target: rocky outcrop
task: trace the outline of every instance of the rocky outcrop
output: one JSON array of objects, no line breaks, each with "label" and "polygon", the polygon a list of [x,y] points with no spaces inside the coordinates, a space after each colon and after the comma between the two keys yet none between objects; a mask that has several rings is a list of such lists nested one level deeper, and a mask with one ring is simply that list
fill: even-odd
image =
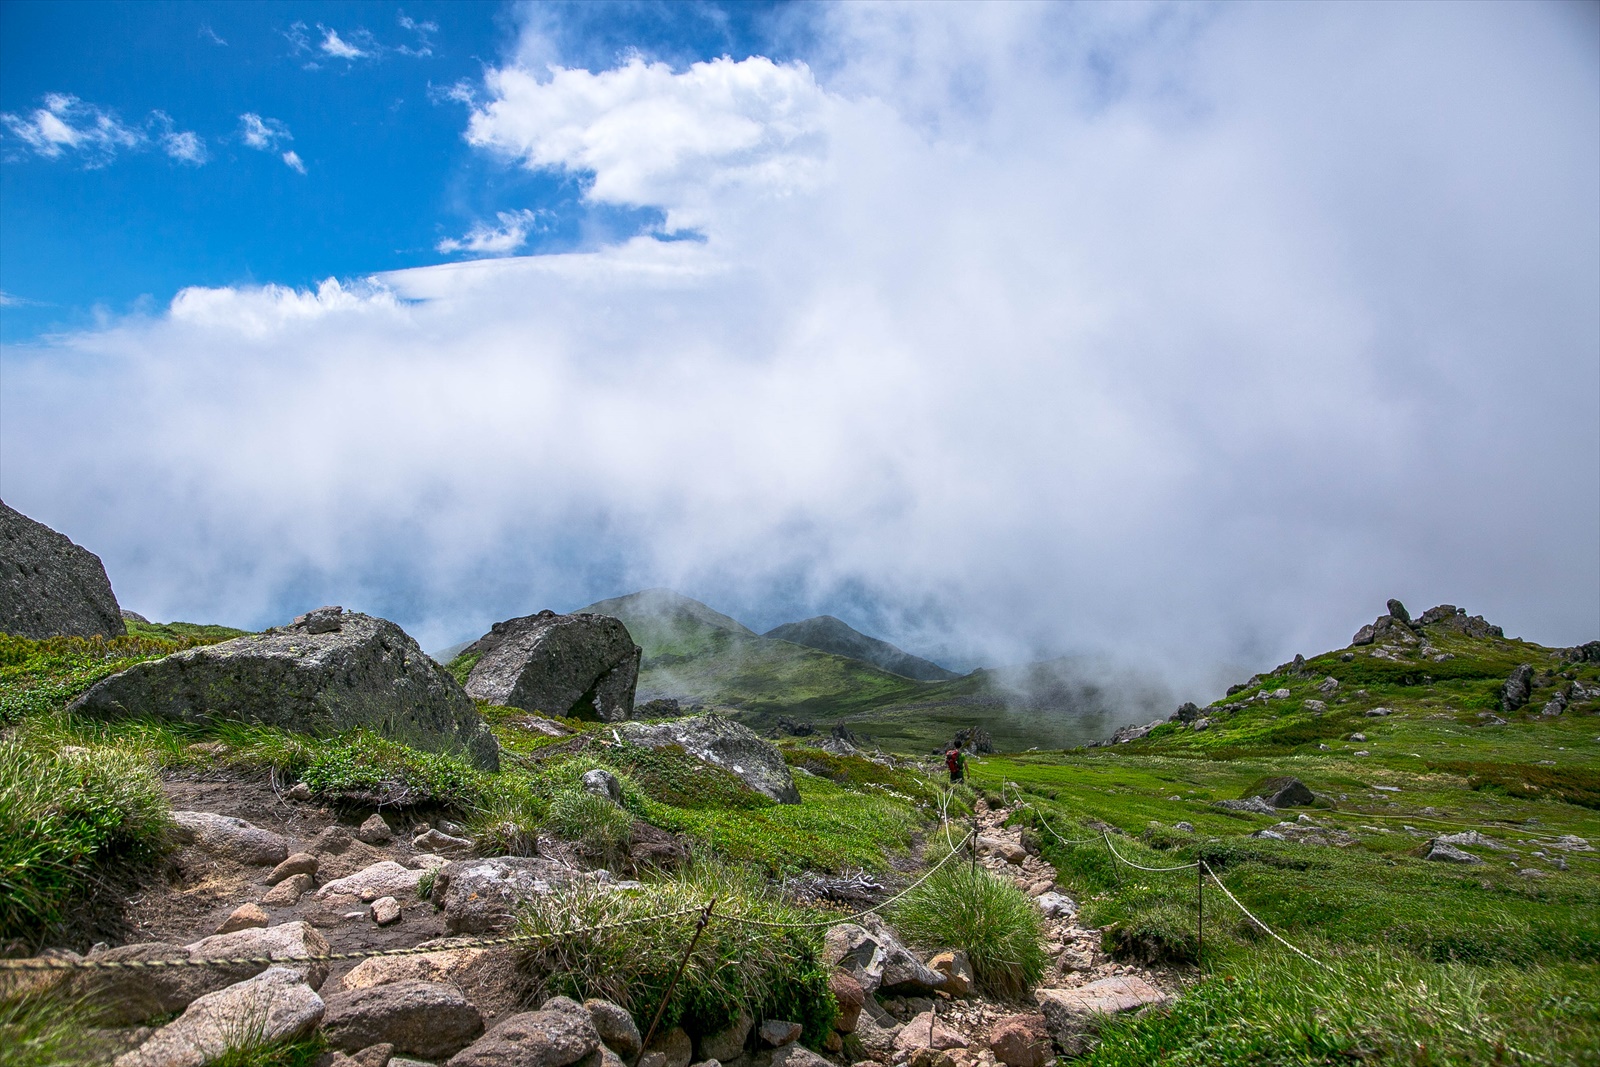
[{"label": "rocky outcrop", "polygon": [[944,975],[927,967],[884,926],[874,932],[854,923],[842,923],[829,928],[824,936],[823,961],[850,976],[865,994],[900,992],[926,993],[939,989],[945,981]]},{"label": "rocky outcrop", "polygon": [[466,691],[476,700],[548,715],[614,723],[632,717],[641,651],[621,621],[609,616],[585,613],[566,615],[545,611],[493,624],[491,631],[460,653],[479,657],[467,678]]},{"label": "rocky outcrop", "polygon": [[1246,791],[1243,798],[1258,797],[1264,799],[1273,809],[1310,805],[1315,802],[1315,795],[1297,778],[1286,776],[1264,778]]},{"label": "rocky outcrop", "polygon": [[146,715],[192,723],[231,719],[262,723],[298,732],[327,735],[362,726],[425,751],[459,751],[481,769],[499,769],[498,745],[467,694],[445,669],[426,656],[411,636],[389,621],[329,607],[303,616],[291,625],[145,662],[96,683],[71,705],[74,712],[101,717]]},{"label": "rocky outcrop", "polygon": [[100,558],[61,534],[0,502],[0,632],[41,639],[53,636],[110,637],[125,635],[126,626]]},{"label": "rocky outcrop", "polygon": [[1107,1019],[1119,1014],[1167,1004],[1171,998],[1136,975],[1106,978],[1074,989],[1039,989],[1036,994],[1051,1036],[1059,1047],[1070,1056],[1080,1055],[1087,1050],[1091,1037]]},{"label": "rocky outcrop", "polygon": [[392,1045],[395,1051],[434,1060],[455,1054],[484,1032],[482,1016],[454,984],[409,980],[337,993],[327,999],[322,1029],[332,1047],[352,1052],[380,1043]]},{"label": "rocky outcrop", "polygon": [[1501,696],[1502,712],[1509,713],[1515,711],[1527,704],[1532,691],[1533,671],[1531,665],[1525,664],[1516,667],[1502,687]]},{"label": "rocky outcrop", "polygon": [[287,854],[287,843],[281,835],[255,826],[243,819],[206,812],[179,811],[172,813],[173,835],[180,843],[190,844],[246,865],[269,866],[285,862]]},{"label": "rocky outcrop", "polygon": [[448,1067],[566,1067],[583,1059],[601,1046],[600,1038],[587,1012],[579,1005],[562,996],[548,1000],[540,1010],[513,1015],[497,1024],[481,1037],[448,1061]]},{"label": "rocky outcrop", "polygon": [[1415,625],[1422,627],[1437,627],[1458,632],[1470,637],[1485,638],[1504,638],[1503,629],[1486,621],[1482,616],[1468,616],[1463,608],[1446,604],[1430,608],[1417,618]]},{"label": "rocky outcrop", "polygon": [[630,743],[654,749],[677,745],[694,757],[733,773],[752,789],[784,804],[797,804],[801,799],[788,766],[777,748],[746,727],[714,713],[656,724],[630,723],[621,728],[621,737]]}]

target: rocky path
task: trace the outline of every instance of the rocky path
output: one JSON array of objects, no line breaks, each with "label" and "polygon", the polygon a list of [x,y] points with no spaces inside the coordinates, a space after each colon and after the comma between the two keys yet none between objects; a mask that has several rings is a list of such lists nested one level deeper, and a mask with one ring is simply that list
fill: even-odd
[{"label": "rocky path", "polygon": [[[461,1067],[554,1045],[586,1048],[584,1067],[622,1067],[619,1055],[638,1052],[638,1031],[615,1004],[560,1002],[527,1012],[514,947],[474,947],[461,940],[503,932],[518,901],[572,879],[617,882],[609,872],[583,869],[557,841],[540,841],[540,856],[480,859],[453,823],[373,815],[355,824],[305,797],[281,794],[262,781],[169,781],[167,786],[182,846],[171,861],[167,879],[131,903],[127,944],[95,947],[88,957],[105,961],[271,957],[284,963],[78,972],[67,979],[71,994],[111,1006],[118,1067],[202,1067],[239,1013],[266,1013],[276,1038],[319,1026],[339,1051],[324,1067],[403,1067],[446,1062]],[[691,1035],[676,1029],[655,1039],[639,1067],[997,1067],[1042,1067],[1060,1051],[1081,1052],[1104,1016],[1166,1002],[1178,990],[1174,976],[1112,961],[1100,949],[1100,931],[1081,925],[1075,904],[1056,884],[1056,871],[1025,846],[1006,809],[989,810],[979,802],[977,863],[1023,888],[1042,911],[1050,967],[1040,986],[1016,1003],[978,996],[963,954],[944,950],[925,960],[905,947],[876,914],[828,929],[824,953],[843,1012],[820,1057],[795,1044],[800,1027],[780,1020],[742,1020],[728,1033]],[[291,958],[412,948],[431,952],[306,965]],[[159,1030],[144,1024],[176,1012],[183,1013]]]}]

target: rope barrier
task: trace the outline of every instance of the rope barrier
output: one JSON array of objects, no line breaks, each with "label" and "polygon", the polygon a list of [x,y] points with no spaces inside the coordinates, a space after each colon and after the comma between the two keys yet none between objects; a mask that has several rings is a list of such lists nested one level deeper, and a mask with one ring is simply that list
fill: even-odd
[{"label": "rope barrier", "polygon": [[1109,834],[1103,834],[1108,848],[1117,860],[1130,867],[1143,871],[1158,873],[1193,869],[1199,865],[1199,861],[1178,866],[1156,868],[1143,866],[1127,859],[1117,852],[1111,843]]},{"label": "rope barrier", "polygon": [[857,919],[885,908],[901,899],[926,881],[936,872],[961,853],[960,849],[976,836],[969,833],[956,848],[952,849],[948,854],[913,883],[889,899],[849,915],[832,917],[821,921],[794,923],[782,923],[729,914],[717,914],[714,918],[723,921],[770,928],[787,929],[798,929],[831,926]]},{"label": "rope barrier", "polygon": [[1330,966],[1304,952],[1279,935],[1247,909],[1227,888],[1213,870],[1202,859],[1200,863],[1204,870],[1235,906],[1260,928],[1286,947],[1308,961],[1326,970],[1333,971]]},{"label": "rope barrier", "polygon": [[417,947],[297,956],[211,957],[145,960],[114,960],[43,958],[17,959],[0,959],[0,971],[105,970],[121,969],[146,970],[192,967],[260,965],[330,962],[416,955],[546,941],[673,918],[701,911],[699,905],[670,912],[653,914],[599,925],[538,934],[525,934],[494,938],[482,938],[446,946]]}]

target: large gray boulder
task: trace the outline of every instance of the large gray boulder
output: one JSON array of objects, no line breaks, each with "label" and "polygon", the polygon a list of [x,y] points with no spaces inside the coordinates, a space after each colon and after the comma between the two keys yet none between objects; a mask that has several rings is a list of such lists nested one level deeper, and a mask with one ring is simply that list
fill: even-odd
[{"label": "large gray boulder", "polygon": [[622,622],[609,616],[585,613],[565,615],[546,611],[493,624],[490,632],[463,650],[461,655],[479,655],[467,678],[466,689],[473,698],[499,705],[555,716],[612,722],[624,721],[632,716],[641,652]]},{"label": "large gray boulder", "polygon": [[498,745],[470,699],[453,677],[424,653],[411,637],[390,621],[326,607],[301,617],[290,625],[145,662],[96,683],[72,704],[73,711],[103,717],[145,715],[199,724],[215,719],[239,719],[306,733],[327,735],[362,726],[422,750],[460,752],[483,770],[499,769]]},{"label": "large gray boulder", "polygon": [[199,1067],[214,1062],[246,1039],[263,1045],[294,1038],[312,1031],[324,1016],[325,1003],[306,983],[301,972],[275,966],[250,979],[199,997],[175,1020],[157,1031],[137,1049],[115,1059],[115,1067]]},{"label": "large gray boulder", "polygon": [[657,724],[629,723],[621,727],[621,737],[630,743],[654,749],[677,745],[693,756],[732,773],[753,789],[781,803],[794,804],[801,800],[790,771],[778,749],[748,728],[714,713],[705,714]]},{"label": "large gray boulder", "polygon": [[0,632],[38,639],[61,635],[84,637],[125,635],[126,626],[100,558],[61,534],[0,502]]},{"label": "large gray boulder", "polygon": [[511,926],[517,909],[525,901],[548,894],[572,879],[574,871],[562,864],[540,857],[504,856],[453,862],[439,869],[431,890],[431,901],[444,911],[447,931],[454,935],[498,932]]}]

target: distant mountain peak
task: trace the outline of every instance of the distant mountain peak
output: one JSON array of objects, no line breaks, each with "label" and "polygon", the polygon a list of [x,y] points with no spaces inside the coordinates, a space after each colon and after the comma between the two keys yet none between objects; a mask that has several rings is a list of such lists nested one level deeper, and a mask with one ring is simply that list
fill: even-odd
[{"label": "distant mountain peak", "polygon": [[579,612],[611,615],[631,626],[635,620],[642,622],[647,619],[666,624],[692,624],[752,637],[756,634],[743,624],[699,601],[668,588],[658,587],[600,601],[578,610]]},{"label": "distant mountain peak", "polygon": [[788,641],[806,647],[863,661],[900,676],[920,681],[943,681],[956,679],[959,675],[925,659],[913,655],[889,643],[861,633],[834,616],[823,615],[801,621],[782,625],[764,633],[764,637]]}]

